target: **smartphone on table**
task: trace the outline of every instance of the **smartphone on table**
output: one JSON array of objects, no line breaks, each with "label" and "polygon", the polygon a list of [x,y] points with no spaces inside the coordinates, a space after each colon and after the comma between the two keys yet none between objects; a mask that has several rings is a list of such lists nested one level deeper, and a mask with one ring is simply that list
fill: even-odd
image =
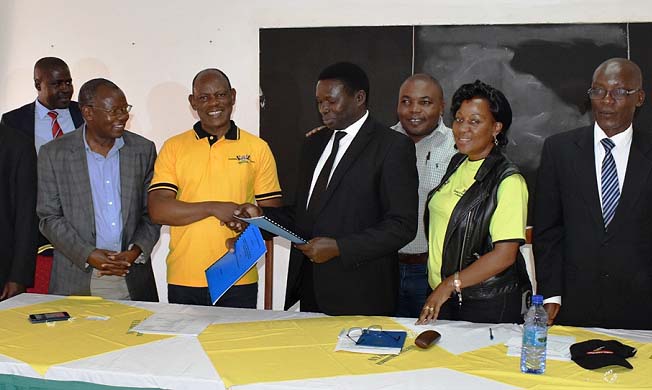
[{"label": "smartphone on table", "polygon": [[64,311],[59,312],[53,312],[33,314],[29,314],[29,321],[32,323],[41,323],[55,321],[67,321],[70,317],[69,313]]}]

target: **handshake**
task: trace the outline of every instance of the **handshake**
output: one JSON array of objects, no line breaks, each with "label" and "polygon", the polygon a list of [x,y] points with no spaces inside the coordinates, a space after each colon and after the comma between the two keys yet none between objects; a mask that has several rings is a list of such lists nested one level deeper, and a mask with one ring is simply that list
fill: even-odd
[{"label": "handshake", "polygon": [[[230,202],[217,202],[215,213],[213,215],[220,220],[221,224],[226,226],[234,232],[239,233],[243,231],[247,226],[246,222],[242,221],[237,217],[248,218],[263,216],[263,210],[254,204],[246,203],[240,205]],[[293,244],[293,247],[301,251],[306,257],[310,261],[317,264],[324,263],[340,255],[339,247],[335,239],[327,237],[316,237],[311,239],[306,244]],[[229,251],[233,252],[236,238],[231,238],[226,240],[226,245]]]}]

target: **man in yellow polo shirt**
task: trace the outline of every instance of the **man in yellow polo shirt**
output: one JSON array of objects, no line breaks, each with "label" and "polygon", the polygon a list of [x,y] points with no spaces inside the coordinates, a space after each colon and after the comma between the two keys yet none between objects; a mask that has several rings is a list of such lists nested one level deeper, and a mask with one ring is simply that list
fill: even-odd
[{"label": "man in yellow polo shirt", "polygon": [[[204,270],[227,251],[226,240],[237,235],[221,223],[230,221],[237,204],[256,201],[261,206],[276,207],[281,205],[281,193],[274,158],[266,142],[239,128],[230,119],[236,96],[236,90],[232,88],[228,77],[219,69],[205,69],[198,73],[193,80],[189,102],[198,115],[200,120],[191,129],[167,140],[161,150],[155,165],[155,173],[149,189],[148,199],[150,216],[156,223],[170,225],[170,242],[167,260],[168,299],[170,303],[212,305]],[[256,308],[258,271],[254,267],[223,295],[216,306]]]}]

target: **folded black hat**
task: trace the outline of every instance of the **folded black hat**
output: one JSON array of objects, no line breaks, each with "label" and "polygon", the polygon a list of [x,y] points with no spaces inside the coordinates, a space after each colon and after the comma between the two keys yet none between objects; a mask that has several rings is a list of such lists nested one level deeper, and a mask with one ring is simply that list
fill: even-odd
[{"label": "folded black hat", "polygon": [[580,366],[586,369],[595,369],[612,365],[616,365],[632,369],[632,366],[626,359],[635,355],[637,349],[623,344],[615,340],[606,340],[592,339],[571,345],[570,350],[572,360]]}]

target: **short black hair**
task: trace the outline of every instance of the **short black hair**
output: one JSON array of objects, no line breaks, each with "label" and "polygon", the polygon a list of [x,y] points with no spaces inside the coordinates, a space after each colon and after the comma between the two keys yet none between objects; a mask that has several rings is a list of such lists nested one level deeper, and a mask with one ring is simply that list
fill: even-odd
[{"label": "short black hair", "polygon": [[34,70],[48,70],[55,69],[68,68],[68,66],[62,59],[55,57],[44,57],[36,61],[34,66]]},{"label": "short black hair", "polygon": [[512,122],[512,110],[509,102],[503,93],[499,90],[477,79],[474,83],[465,84],[459,87],[453,96],[450,110],[453,118],[464,101],[476,98],[481,98],[488,101],[490,110],[495,121],[502,123],[502,130],[496,137],[500,146],[505,146],[508,142],[507,134]]},{"label": "short black hair", "polygon": [[228,77],[224,72],[219,69],[215,68],[208,68],[201,71],[196,74],[192,81],[191,88],[191,93],[194,93],[194,86],[196,82],[197,79],[202,75],[208,73],[216,73],[220,74],[224,77],[227,82],[227,83],[229,90],[233,88],[232,87],[230,81]]},{"label": "short black hair", "polygon": [[357,65],[349,62],[338,62],[327,67],[319,74],[318,81],[323,80],[334,79],[342,82],[347,92],[351,95],[360,90],[364,91],[366,95],[365,106],[367,106],[369,101],[369,80],[363,69]]},{"label": "short black hair", "polygon": [[79,90],[78,101],[80,107],[92,105],[96,95],[99,88],[103,86],[113,89],[121,91],[121,90],[116,84],[109,80],[102,78],[96,78],[88,81],[83,84]]}]

